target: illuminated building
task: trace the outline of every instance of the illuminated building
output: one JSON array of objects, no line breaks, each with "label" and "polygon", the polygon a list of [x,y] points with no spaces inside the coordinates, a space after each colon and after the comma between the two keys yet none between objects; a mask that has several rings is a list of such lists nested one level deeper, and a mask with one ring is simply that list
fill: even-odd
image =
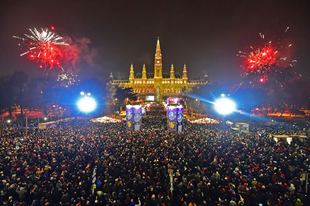
[{"label": "illuminated building", "polygon": [[109,83],[107,83],[107,87],[112,88],[110,87],[132,88],[139,98],[139,99],[146,100],[146,97],[154,96],[156,101],[159,102],[165,97],[172,96],[179,96],[183,92],[192,90],[193,87],[205,85],[209,83],[207,74],[203,79],[199,80],[188,80],[186,64],[184,64],[182,76],[175,72],[173,64],[171,64],[170,73],[163,73],[162,68],[162,57],[159,39],[158,38],[156,47],[154,67],[154,73],[147,73],[145,63],[142,68],[142,73],[137,73],[136,76],[134,70],[134,66],[135,65],[131,64],[129,75],[129,80],[114,80],[112,74],[111,74]]}]

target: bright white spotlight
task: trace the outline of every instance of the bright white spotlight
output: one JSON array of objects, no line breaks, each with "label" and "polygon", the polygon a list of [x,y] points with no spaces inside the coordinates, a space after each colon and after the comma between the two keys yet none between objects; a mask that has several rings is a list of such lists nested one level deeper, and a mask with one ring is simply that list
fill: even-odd
[{"label": "bright white spotlight", "polygon": [[96,107],[97,103],[96,102],[93,98],[86,96],[82,98],[78,101],[78,108],[82,111],[86,113],[93,111]]},{"label": "bright white spotlight", "polygon": [[236,106],[235,102],[234,102],[231,100],[227,98],[221,98],[215,101],[217,102],[214,103],[215,107],[215,109],[218,113],[223,115],[227,115],[235,111],[236,110]]}]

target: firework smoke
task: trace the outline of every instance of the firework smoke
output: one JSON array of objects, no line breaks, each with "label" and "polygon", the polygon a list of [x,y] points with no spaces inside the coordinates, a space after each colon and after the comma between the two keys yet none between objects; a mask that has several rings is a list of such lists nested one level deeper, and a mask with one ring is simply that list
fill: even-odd
[{"label": "firework smoke", "polygon": [[68,62],[70,62],[71,66],[76,69],[77,69],[77,64],[80,62],[85,62],[89,65],[92,66],[94,65],[93,60],[93,59],[97,54],[97,49],[93,49],[89,47],[90,42],[92,41],[88,38],[83,37],[79,39],[76,38],[72,40],[73,39],[69,38],[67,40],[71,46],[64,48],[63,52],[64,58]]}]

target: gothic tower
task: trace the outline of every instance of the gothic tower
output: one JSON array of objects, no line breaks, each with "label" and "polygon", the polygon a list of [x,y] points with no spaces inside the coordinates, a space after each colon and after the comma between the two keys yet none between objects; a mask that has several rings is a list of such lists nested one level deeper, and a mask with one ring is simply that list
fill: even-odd
[{"label": "gothic tower", "polygon": [[133,64],[131,64],[130,72],[129,79],[129,83],[132,84],[133,84],[135,76],[134,78],[134,71]]},{"label": "gothic tower", "polygon": [[171,80],[174,80],[175,79],[175,75],[174,68],[173,64],[171,64],[170,77]]},{"label": "gothic tower", "polygon": [[154,78],[162,78],[162,56],[160,46],[160,42],[158,37],[157,43],[155,55],[154,72]]},{"label": "gothic tower", "polygon": [[155,97],[155,101],[158,103],[162,102],[161,101],[162,83],[162,56],[161,52],[160,45],[159,37],[158,36],[157,42],[155,55],[154,70],[154,77]]},{"label": "gothic tower", "polygon": [[187,73],[186,64],[184,64],[183,71],[183,73],[182,78],[184,82],[183,83],[187,84],[188,76],[187,78]]},{"label": "gothic tower", "polygon": [[147,76],[146,73],[147,75],[146,70],[145,64],[143,64],[142,77],[143,80],[146,80],[147,78]]}]

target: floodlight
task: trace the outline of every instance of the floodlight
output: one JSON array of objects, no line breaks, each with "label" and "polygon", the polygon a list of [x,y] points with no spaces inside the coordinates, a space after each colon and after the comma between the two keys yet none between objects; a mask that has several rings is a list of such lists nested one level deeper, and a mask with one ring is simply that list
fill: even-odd
[{"label": "floodlight", "polygon": [[82,95],[84,95],[86,94],[82,91],[81,90],[80,95],[84,96]]},{"label": "floodlight", "polygon": [[214,103],[215,107],[215,109],[218,113],[223,115],[227,115],[235,111],[236,110],[236,106],[235,102],[234,102],[231,100],[227,98],[221,98],[215,101],[217,102]]},{"label": "floodlight", "polygon": [[86,113],[93,111],[96,107],[97,103],[96,102],[93,98],[86,96],[82,98],[78,101],[78,108],[82,111]]}]

